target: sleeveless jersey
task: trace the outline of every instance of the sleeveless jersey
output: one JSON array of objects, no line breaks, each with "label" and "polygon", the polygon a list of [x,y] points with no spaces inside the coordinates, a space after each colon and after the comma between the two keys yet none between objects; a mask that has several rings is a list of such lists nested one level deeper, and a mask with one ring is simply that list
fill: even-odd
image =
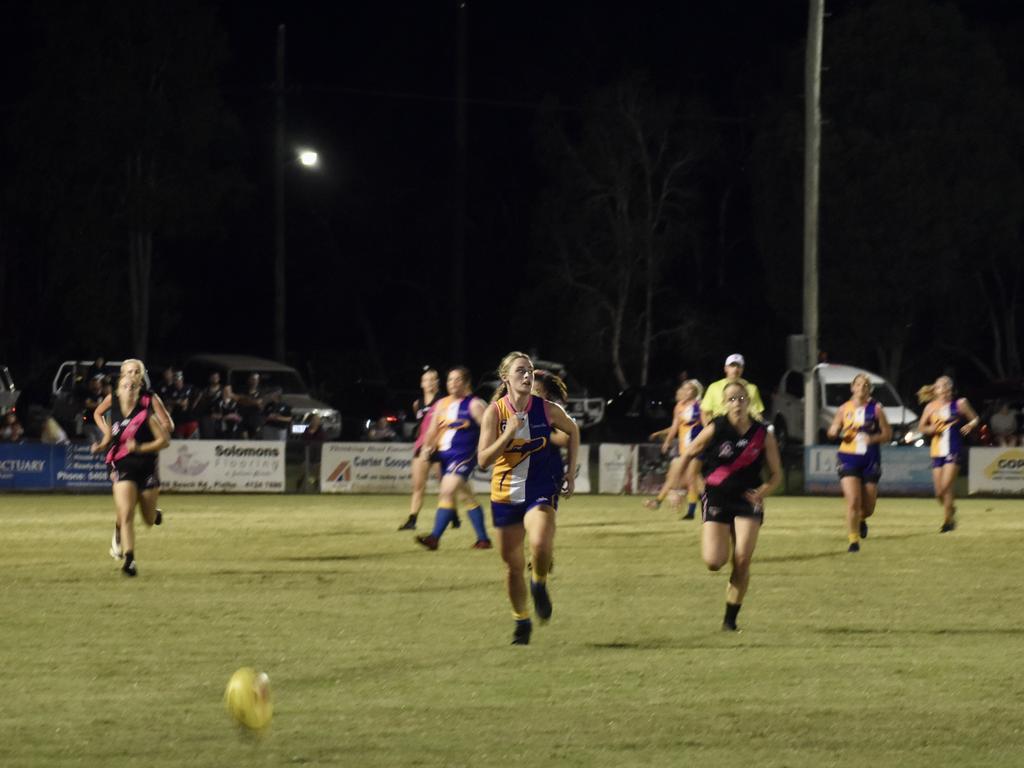
[{"label": "sleeveless jersey", "polygon": [[880,459],[880,447],[877,443],[873,444],[868,444],[868,437],[881,431],[878,418],[878,409],[882,406],[875,400],[870,398],[864,406],[857,406],[852,401],[848,401],[841,406],[843,412],[841,434],[845,435],[838,449],[841,454],[869,456],[874,459]]},{"label": "sleeveless jersey", "polygon": [[[493,468],[491,486],[491,500],[498,503],[513,504],[532,502],[540,498],[553,498],[558,492],[562,471],[560,455],[550,449],[551,426],[547,418],[544,400],[537,396],[531,395],[524,420],[510,443],[496,459]],[[498,419],[498,434],[503,433],[508,419],[518,419],[509,398],[505,396],[495,403]]]},{"label": "sleeveless jersey", "polygon": [[441,459],[459,459],[476,455],[479,439],[479,426],[472,416],[470,410],[470,404],[474,398],[470,395],[463,398],[447,396],[437,402],[433,409],[432,418],[438,421],[437,442],[437,451]]},{"label": "sleeveless jersey", "polygon": [[152,414],[151,397],[147,392],[139,395],[139,399],[130,414],[122,414],[119,399],[116,395],[112,396],[110,413],[111,425],[111,430],[114,441],[106,456],[106,463],[112,463],[130,455],[125,444],[133,438],[139,444],[152,441],[154,437],[148,425],[148,418]]},{"label": "sleeveless jersey", "polygon": [[958,403],[955,398],[949,403],[939,407],[932,412],[932,422],[939,425],[940,431],[932,436],[930,448],[930,457],[935,458],[957,455],[962,451],[963,438],[960,432],[960,427],[964,422],[963,416],[959,412]]},{"label": "sleeveless jersey", "polygon": [[768,431],[764,424],[752,419],[750,428],[741,436],[725,415],[713,419],[714,434],[703,454],[705,458],[703,469],[707,485],[726,493],[738,495],[761,484],[761,474],[764,462],[764,446]]},{"label": "sleeveless jersey", "polygon": [[423,443],[432,420],[432,411],[435,405],[439,403],[440,397],[436,394],[429,404],[425,404],[421,403],[415,414],[415,421],[418,425],[416,429],[416,435],[414,445],[414,451],[418,452]]},{"label": "sleeveless jersey", "polygon": [[702,429],[700,401],[693,401],[689,406],[682,403],[676,403],[674,416],[680,417],[678,432],[678,444],[681,455],[689,445],[695,439]]}]

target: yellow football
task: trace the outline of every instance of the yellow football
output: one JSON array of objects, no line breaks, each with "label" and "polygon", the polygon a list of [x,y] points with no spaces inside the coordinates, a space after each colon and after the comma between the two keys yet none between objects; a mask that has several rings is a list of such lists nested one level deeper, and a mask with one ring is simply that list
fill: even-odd
[{"label": "yellow football", "polygon": [[248,666],[237,670],[231,677],[227,685],[224,698],[227,711],[239,724],[251,730],[257,731],[266,728],[271,722],[273,711],[269,679],[265,673],[257,672]]}]

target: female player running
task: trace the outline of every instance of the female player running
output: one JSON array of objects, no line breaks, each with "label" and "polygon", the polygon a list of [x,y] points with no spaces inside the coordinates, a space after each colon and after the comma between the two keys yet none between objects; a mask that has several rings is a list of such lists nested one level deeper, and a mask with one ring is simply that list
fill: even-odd
[{"label": "female player running", "polygon": [[446,382],[448,396],[437,402],[433,409],[431,421],[420,452],[428,462],[435,454],[442,466],[442,476],[438,496],[438,506],[432,533],[416,537],[416,541],[429,550],[436,550],[444,531],[456,516],[456,497],[460,498],[469,510],[467,514],[478,537],[473,545],[474,549],[491,549],[492,544],[487,534],[482,510],[469,485],[471,475],[476,465],[476,449],[480,432],[480,421],[486,406],[483,400],[472,395],[469,369],[460,366],[449,370]]},{"label": "female player running", "polygon": [[159,482],[156,469],[156,457],[158,452],[169,445],[169,437],[162,420],[155,416],[150,396],[141,394],[141,379],[130,376],[122,376],[110,405],[111,422],[102,442],[97,446],[102,450],[111,445],[105,458],[111,469],[112,489],[117,515],[117,523],[124,554],[123,573],[133,577],[137,575],[134,546],[134,521],[136,505],[140,505],[144,521],[151,526],[156,522],[158,513],[156,506],[159,493]]},{"label": "female player running", "polygon": [[678,454],[671,459],[666,478],[657,496],[644,502],[644,506],[649,509],[658,509],[667,496],[678,488],[685,482],[688,498],[688,510],[682,519],[694,519],[696,504],[699,498],[699,481],[696,462],[691,463],[684,479],[682,471],[682,456],[689,445],[701,431],[703,424],[701,412],[702,385],[697,379],[690,379],[683,382],[677,390],[672,425],[656,435],[663,434],[662,454],[666,454],[670,451],[673,437],[677,438]]},{"label": "female player running", "polygon": [[[744,382],[729,382],[722,392],[727,414],[713,419],[689,446],[684,454],[684,470],[689,462],[699,456],[704,458],[705,491],[702,497],[702,556],[709,570],[717,571],[728,561],[732,546],[732,570],[726,592],[726,607],[722,630],[738,631],[736,620],[749,584],[751,562],[764,516],[764,500],[781,482],[781,463],[777,444],[773,435],[762,422],[752,419],[750,413],[750,397]],[[768,465],[769,479],[762,482],[761,476],[764,463]]]},{"label": "female player running", "polygon": [[565,472],[560,459],[550,448],[553,427],[568,436],[567,465],[575,469],[579,447],[579,429],[561,407],[532,394],[534,371],[531,359],[525,353],[513,352],[503,358],[497,371],[501,382],[484,414],[480,432],[478,459],[481,467],[492,467],[491,498],[493,523],[497,531],[501,555],[506,567],[506,586],[515,619],[513,645],[529,644],[532,628],[526,595],[524,541],[528,540],[532,566],[530,589],[535,609],[541,621],[547,621],[553,612],[546,584],[552,558],[556,525],[555,520],[559,494],[569,497],[574,489],[574,471]]},{"label": "female player running", "polygon": [[[412,493],[410,501],[410,513],[407,520],[397,530],[415,530],[418,514],[421,510],[426,486],[430,470],[433,465],[429,459],[425,457],[422,450],[431,418],[432,408],[440,398],[439,391],[439,372],[432,368],[426,368],[421,376],[420,385],[422,396],[413,403],[417,428],[416,437],[413,448],[413,456],[411,464],[412,486]],[[453,525],[458,528],[457,513]]]},{"label": "female player running", "polygon": [[871,397],[872,385],[868,376],[862,373],[854,377],[850,385],[852,397],[840,406],[827,432],[831,439],[841,438],[837,456],[837,469],[843,494],[847,506],[848,552],[854,553],[860,551],[860,541],[868,535],[867,518],[874,513],[881,470],[881,445],[888,442],[893,435],[882,405]]},{"label": "female player running", "polygon": [[882,475],[882,444],[892,439],[893,432],[881,403],[871,397],[871,381],[866,374],[857,374],[850,383],[850,391],[853,396],[840,406],[833,421],[828,427],[828,437],[842,439],[836,459],[836,465],[846,504],[847,537],[849,541],[848,552],[860,552],[860,539],[867,538],[867,518],[874,514],[874,505],[879,497],[879,479]]},{"label": "female player running", "polygon": [[[168,435],[174,434],[175,425],[160,396],[151,389],[145,387],[146,371],[144,363],[138,359],[126,359],[121,364],[118,385],[122,379],[128,379],[137,385],[140,398],[147,400],[155,415],[164,427]],[[92,446],[93,453],[100,451],[99,445],[109,442],[111,438],[111,428],[106,419],[106,413],[112,408],[113,393],[104,398],[93,412],[94,421],[104,435],[102,442]],[[109,552],[114,559],[121,559],[124,555],[121,539],[120,521],[116,519]],[[157,507],[154,525],[162,524],[163,512]],[[156,478],[156,486],[159,486],[159,464],[157,455]]]},{"label": "female player running", "polygon": [[961,465],[965,448],[963,439],[979,424],[980,419],[966,398],[955,398],[953,380],[947,376],[941,376],[932,385],[923,387],[918,391],[919,401],[927,403],[919,423],[919,432],[932,438],[930,452],[935,498],[944,509],[944,520],[939,533],[950,532],[956,528],[954,484]]}]

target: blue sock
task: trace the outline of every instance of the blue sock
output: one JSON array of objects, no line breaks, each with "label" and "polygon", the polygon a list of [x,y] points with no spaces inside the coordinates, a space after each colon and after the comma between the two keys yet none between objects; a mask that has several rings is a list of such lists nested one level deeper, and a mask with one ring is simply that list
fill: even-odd
[{"label": "blue sock", "polygon": [[696,503],[690,503],[688,506],[687,512],[687,516],[693,516],[695,513]]},{"label": "blue sock", "polygon": [[476,534],[478,540],[489,541],[485,525],[483,509],[479,506],[476,506],[468,511],[467,514],[475,530]]},{"label": "blue sock", "polygon": [[453,519],[455,514],[454,509],[439,507],[436,512],[433,530],[431,535],[439,540],[446,529]]}]

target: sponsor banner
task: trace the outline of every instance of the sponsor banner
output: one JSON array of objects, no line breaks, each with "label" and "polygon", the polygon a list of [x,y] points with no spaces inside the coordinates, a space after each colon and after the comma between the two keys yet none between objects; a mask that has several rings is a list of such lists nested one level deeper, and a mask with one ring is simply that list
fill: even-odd
[{"label": "sponsor banner", "polygon": [[[411,489],[412,446],[408,443],[324,443],[322,455],[320,485],[321,493],[408,493]],[[576,493],[589,493],[591,489],[589,475],[589,446],[581,446],[578,457],[576,485]],[[470,483],[473,492],[485,497],[489,496],[491,471],[477,467],[471,476]],[[437,492],[438,484],[436,470],[432,469],[428,477],[426,492],[432,494]]]},{"label": "sponsor banner", "polygon": [[969,451],[968,492],[972,494],[977,493],[1024,496],[1024,449],[1011,447],[995,448],[982,448],[972,447]]},{"label": "sponsor banner", "polygon": [[283,492],[285,484],[285,443],[277,441],[223,441],[178,440],[160,454],[159,472],[162,490],[199,492]]},{"label": "sponsor banner", "polygon": [[599,462],[598,489],[599,493],[620,494],[634,494],[636,468],[638,464],[637,451],[637,446],[632,444],[600,444],[598,454]]},{"label": "sponsor banner", "polygon": [[[322,493],[408,493],[411,487],[412,446],[408,443],[330,443],[323,443],[321,465],[320,488]],[[436,470],[432,470],[428,476],[427,492],[436,493],[437,488]]]},{"label": "sponsor banner", "polygon": [[58,490],[83,490],[110,491],[111,487],[109,472],[104,460],[105,454],[92,454],[89,444],[68,444],[64,446],[56,446],[54,450],[54,488]]},{"label": "sponsor banner", "polygon": [[[886,495],[915,495],[929,496],[933,494],[929,448],[882,446],[882,474],[879,484],[879,492]],[[806,493],[842,495],[837,472],[836,446],[820,445],[804,448],[804,489]]]},{"label": "sponsor banner", "polygon": [[[9,444],[0,444],[0,490],[49,490],[53,489],[54,446],[41,444],[28,444],[13,443]],[[58,451],[62,451],[63,447],[58,447]]]}]

